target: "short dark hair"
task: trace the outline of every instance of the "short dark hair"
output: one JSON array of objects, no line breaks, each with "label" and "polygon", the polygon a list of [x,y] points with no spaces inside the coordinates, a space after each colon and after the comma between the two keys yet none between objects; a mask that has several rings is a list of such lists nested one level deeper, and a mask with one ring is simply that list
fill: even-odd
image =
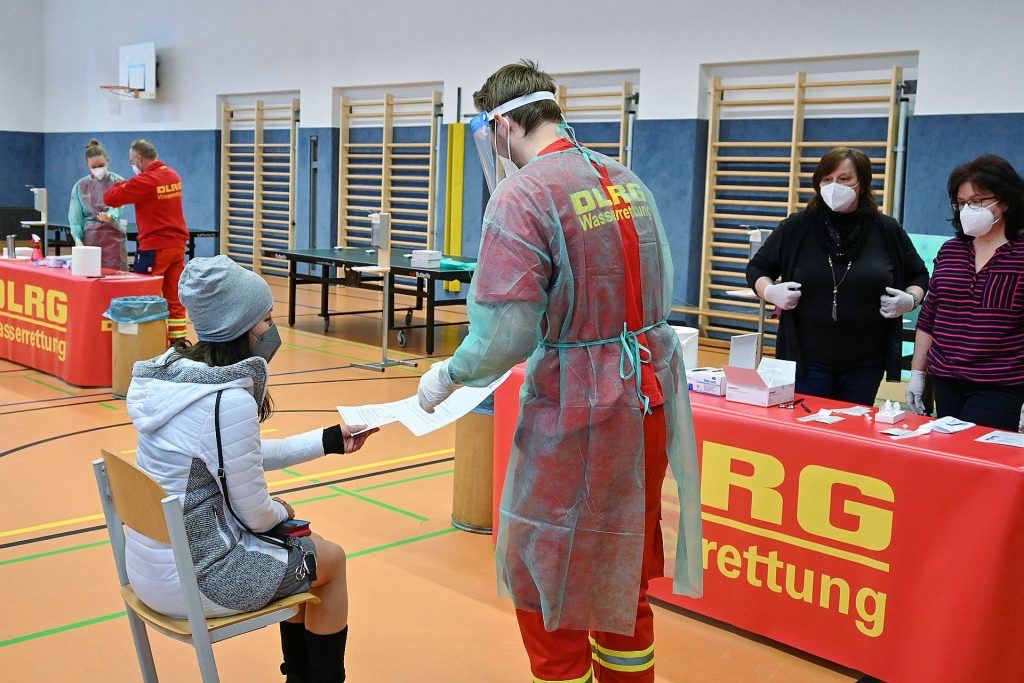
[{"label": "short dark hair", "polygon": [[[216,342],[200,341],[192,345],[186,340],[181,340],[175,346],[175,351],[166,361],[164,366],[168,367],[182,358],[205,364],[211,367],[223,367],[237,364],[253,356],[247,332],[234,340],[227,342]],[[268,390],[258,409],[259,422],[264,422],[273,415],[273,403]]]},{"label": "short dark hair", "polygon": [[[536,62],[524,59],[517,63],[503,66],[488,78],[480,89],[474,93],[474,105],[478,111],[490,111],[518,97],[541,91],[556,92],[554,80],[550,75],[540,70]],[[527,135],[543,122],[560,122],[562,113],[556,101],[545,100],[525,105],[511,111],[506,114],[523,127]]]},{"label": "short dark hair", "polygon": [[824,204],[820,190],[821,180],[835,170],[844,160],[849,159],[854,165],[859,183],[858,198],[858,206],[856,213],[866,215],[875,215],[880,210],[872,188],[872,166],[869,157],[859,149],[848,147],[836,147],[822,156],[812,176],[814,195],[808,203],[808,209],[820,209]]},{"label": "short dark hair", "polygon": [[96,157],[101,156],[105,158],[109,161],[108,155],[105,149],[97,139],[93,138],[87,144],[85,154],[86,160]]},{"label": "short dark hair", "polygon": [[137,139],[131,143],[131,149],[137,153],[142,158],[146,160],[153,160],[157,158],[157,148],[151,143],[144,139]]},{"label": "short dark hair", "polygon": [[[1018,238],[1024,231],[1024,180],[1008,161],[996,155],[985,154],[955,168],[948,179],[947,187],[951,208],[956,204],[959,187],[966,182],[991,193],[1005,208],[1003,215],[1005,237],[1012,241]],[[959,212],[954,208],[951,222],[958,237],[966,239],[960,220]]]}]

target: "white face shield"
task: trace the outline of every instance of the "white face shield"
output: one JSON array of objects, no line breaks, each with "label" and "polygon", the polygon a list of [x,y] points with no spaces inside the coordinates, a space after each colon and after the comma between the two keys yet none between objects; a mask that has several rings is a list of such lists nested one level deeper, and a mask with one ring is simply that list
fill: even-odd
[{"label": "white face shield", "polygon": [[[499,181],[517,169],[511,158],[511,145],[507,135],[506,156],[497,153],[495,137],[490,125],[494,120],[495,115],[503,114],[525,105],[546,100],[557,101],[554,93],[547,91],[539,91],[510,100],[491,111],[483,111],[469,122],[488,188],[491,193]],[[498,177],[498,160],[500,156],[502,175]]]}]

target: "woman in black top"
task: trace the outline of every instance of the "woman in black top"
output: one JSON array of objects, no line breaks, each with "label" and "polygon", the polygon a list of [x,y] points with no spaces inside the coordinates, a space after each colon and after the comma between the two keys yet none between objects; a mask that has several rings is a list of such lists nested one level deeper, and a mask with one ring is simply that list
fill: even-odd
[{"label": "woman in black top", "polygon": [[764,301],[774,304],[780,316],[776,352],[778,358],[797,361],[796,392],[854,403],[872,405],[884,373],[889,381],[899,381],[901,369],[902,315],[921,305],[928,283],[928,270],[897,220],[880,213],[871,189],[871,162],[862,151],[840,146],[824,155],[813,175],[814,196],[806,208],[783,220],[747,265],[747,282]]}]

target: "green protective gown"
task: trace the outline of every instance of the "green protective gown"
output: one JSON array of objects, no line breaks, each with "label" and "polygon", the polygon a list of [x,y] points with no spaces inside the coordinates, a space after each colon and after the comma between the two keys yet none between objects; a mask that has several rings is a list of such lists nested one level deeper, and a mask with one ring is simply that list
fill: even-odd
[{"label": "green protective gown", "polygon": [[623,283],[623,248],[616,211],[629,211],[639,236],[644,326],[655,325],[646,335],[654,370],[664,393],[669,463],[681,500],[673,577],[675,593],[699,597],[703,582],[698,461],[681,347],[672,328],[662,323],[670,313],[673,275],[670,251],[654,199],[636,175],[612,159],[587,151],[605,164],[617,197],[604,192],[597,174],[577,148],[541,155],[498,185],[485,210],[478,267],[468,295],[469,334],[450,360],[451,377],[468,386],[485,386],[528,357],[521,410],[500,507],[496,565],[500,593],[510,595],[517,608],[542,612],[546,629],[565,628],[633,634],[644,545],[644,477],[643,412],[634,381],[620,379],[620,343],[557,349],[540,344],[574,344],[619,338],[627,317]]},{"label": "green protective gown", "polygon": [[[102,256],[102,268],[127,271],[126,236],[118,223],[121,215],[121,209],[107,206],[103,201],[103,196],[106,190],[125,179],[116,174],[110,172],[104,179],[100,180],[88,175],[77,181],[72,189],[68,216],[69,224],[73,238],[81,241],[87,246],[97,246],[101,248]],[[99,221],[98,215],[105,212],[112,218],[110,222]]]}]

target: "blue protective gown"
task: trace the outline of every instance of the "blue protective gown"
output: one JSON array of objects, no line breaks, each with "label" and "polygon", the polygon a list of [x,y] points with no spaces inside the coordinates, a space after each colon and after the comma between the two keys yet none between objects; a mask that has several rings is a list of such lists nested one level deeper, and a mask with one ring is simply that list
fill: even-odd
[{"label": "blue protective gown", "polygon": [[[623,282],[623,247],[615,211],[629,211],[639,236],[645,327],[665,321],[670,311],[673,276],[669,247],[652,194],[630,170],[606,157],[590,152],[604,163],[618,195],[609,197],[592,167],[578,149],[541,155],[498,185],[485,210],[479,262],[468,296],[469,334],[450,360],[451,377],[468,386],[485,386],[528,357],[521,411],[501,502],[497,557],[498,591],[511,596],[516,608],[542,612],[546,629],[565,628],[631,634],[634,628],[644,544],[644,479],[643,412],[634,381],[620,379],[621,345],[614,343],[572,348],[553,348],[540,343],[568,344],[618,338],[627,319]],[[664,394],[669,463],[681,501],[674,567],[674,592],[698,597],[703,583],[698,463],[681,346],[669,325],[657,325],[646,334],[653,367]]]}]

